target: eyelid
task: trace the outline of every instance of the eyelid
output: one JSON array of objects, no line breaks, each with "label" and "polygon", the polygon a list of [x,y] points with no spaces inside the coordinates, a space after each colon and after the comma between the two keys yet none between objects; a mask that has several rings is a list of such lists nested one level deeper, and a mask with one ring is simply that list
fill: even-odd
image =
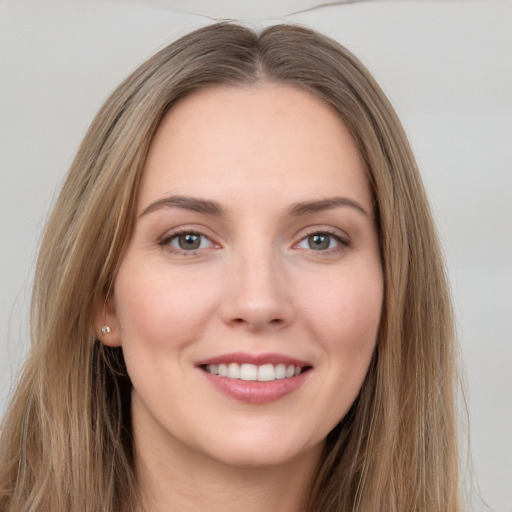
[{"label": "eyelid", "polygon": [[[168,231],[163,235],[157,239],[157,244],[166,249],[169,253],[188,256],[193,256],[212,249],[217,249],[221,248],[221,244],[216,241],[214,236],[205,233],[206,229],[201,226],[179,226]],[[307,251],[311,253],[324,254],[337,253],[351,246],[351,242],[349,236],[339,229],[331,227],[317,226],[312,226],[302,230],[295,238],[292,248]],[[177,247],[171,246],[171,241],[184,234],[194,234],[205,238],[210,242],[210,246],[194,249],[183,250]],[[309,237],[317,234],[326,235],[333,238],[338,243],[335,247],[319,250],[297,247],[301,243]]]},{"label": "eyelid", "polygon": [[[215,241],[211,235],[205,234],[201,228],[181,226],[168,231],[157,240],[158,245],[166,249],[169,253],[173,254],[189,256],[197,255],[202,252],[214,248],[219,248],[220,244]],[[184,234],[192,234],[200,236],[208,240],[212,244],[208,247],[198,248],[196,249],[184,250],[171,245],[171,241]]]},{"label": "eyelid", "polygon": [[351,246],[351,242],[349,236],[340,230],[330,227],[315,226],[315,227],[308,228],[299,235],[300,237],[297,242],[294,243],[293,248],[298,248],[298,245],[309,237],[318,234],[330,236],[336,240],[339,246],[323,250],[305,249],[315,253],[325,253],[336,252]]}]

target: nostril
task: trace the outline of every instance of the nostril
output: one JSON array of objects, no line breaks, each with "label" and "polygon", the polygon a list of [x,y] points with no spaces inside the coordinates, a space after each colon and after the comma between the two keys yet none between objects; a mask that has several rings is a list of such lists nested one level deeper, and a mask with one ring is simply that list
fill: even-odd
[{"label": "nostril", "polygon": [[278,327],[284,324],[284,320],[280,318],[274,318],[266,322],[265,321],[247,320],[241,317],[231,319],[231,325],[236,326],[247,325],[251,329],[257,329],[264,326],[265,324],[270,326],[270,325]]}]

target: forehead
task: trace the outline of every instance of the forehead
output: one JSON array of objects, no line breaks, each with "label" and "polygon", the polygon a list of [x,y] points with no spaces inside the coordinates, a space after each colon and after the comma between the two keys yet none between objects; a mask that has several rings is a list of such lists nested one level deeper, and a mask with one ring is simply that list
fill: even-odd
[{"label": "forehead", "polygon": [[362,160],[353,139],[337,112],[328,104],[307,91],[291,85],[264,82],[253,86],[237,87],[214,87],[201,90],[178,102],[165,116],[154,137],[147,157],[143,175],[140,200],[141,206],[161,194],[198,194],[214,199],[226,192],[253,196],[255,191],[262,193],[274,190],[297,196],[295,200],[302,200],[301,195],[330,196],[335,185],[340,188],[339,192],[349,192],[357,195],[358,199],[370,204],[371,198]]}]

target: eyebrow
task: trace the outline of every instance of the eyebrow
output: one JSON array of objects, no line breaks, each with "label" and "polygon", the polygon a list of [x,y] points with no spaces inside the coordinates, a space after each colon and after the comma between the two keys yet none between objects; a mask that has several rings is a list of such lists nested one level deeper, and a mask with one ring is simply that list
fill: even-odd
[{"label": "eyebrow", "polygon": [[289,208],[288,213],[291,216],[298,216],[305,215],[332,209],[339,207],[350,207],[363,214],[367,217],[371,218],[370,214],[364,209],[362,205],[355,201],[346,197],[333,197],[324,199],[304,202],[299,202],[294,204]]},{"label": "eyebrow", "polygon": [[218,202],[187,196],[182,196],[177,195],[159,199],[153,202],[139,215],[142,216],[155,211],[164,207],[175,207],[200,213],[218,216],[221,216],[225,213],[222,207]]},{"label": "eyebrow", "polygon": [[[146,207],[140,217],[165,207],[175,207],[195,212],[217,216],[224,216],[224,210],[219,202],[188,196],[175,195],[156,200]],[[332,197],[332,198],[294,203],[290,207],[287,212],[289,216],[296,217],[332,209],[339,207],[350,207],[370,218],[369,213],[357,202],[351,199],[344,197]]]}]

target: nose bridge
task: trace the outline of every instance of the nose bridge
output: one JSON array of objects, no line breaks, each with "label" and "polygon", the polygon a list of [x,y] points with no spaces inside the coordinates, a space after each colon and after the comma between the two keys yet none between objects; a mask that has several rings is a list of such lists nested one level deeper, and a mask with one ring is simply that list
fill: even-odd
[{"label": "nose bridge", "polygon": [[253,236],[245,243],[241,243],[233,252],[232,270],[229,277],[229,290],[225,305],[225,320],[230,323],[245,324],[250,330],[257,330],[269,325],[280,326],[289,323],[293,315],[293,310],[286,283],[287,279],[282,257],[268,238],[255,240]]}]

